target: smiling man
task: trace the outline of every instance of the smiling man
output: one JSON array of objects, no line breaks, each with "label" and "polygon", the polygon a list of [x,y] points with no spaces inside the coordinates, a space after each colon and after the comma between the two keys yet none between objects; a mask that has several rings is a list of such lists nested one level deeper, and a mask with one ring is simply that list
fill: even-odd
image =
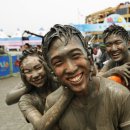
[{"label": "smiling man", "polygon": [[[86,44],[84,38],[80,32],[75,28],[71,26],[67,25],[61,26],[63,25],[56,25],[51,28],[49,32],[44,36],[43,50],[44,56],[53,73],[63,86],[64,84],[68,90],[73,92],[74,96],[68,106],[62,114],[59,120],[56,125],[59,130],[130,130],[130,110],[129,112],[130,104],[130,93],[126,88],[119,84],[111,80],[101,77],[97,77],[93,75],[94,67],[91,54],[90,54]],[[46,100],[46,112],[54,104],[56,103],[60,96],[62,96],[62,92],[60,88],[59,88],[48,96]]]},{"label": "smiling man", "polygon": [[103,36],[104,44],[106,48],[106,50],[111,59],[107,63],[97,75],[107,77],[115,75],[116,76],[121,76],[119,77],[123,78],[125,86],[129,88],[127,89],[130,89],[130,84],[129,80],[130,76],[130,53],[128,49],[129,43],[129,37],[128,33],[123,27],[116,25],[110,25],[105,31],[104,29]]}]

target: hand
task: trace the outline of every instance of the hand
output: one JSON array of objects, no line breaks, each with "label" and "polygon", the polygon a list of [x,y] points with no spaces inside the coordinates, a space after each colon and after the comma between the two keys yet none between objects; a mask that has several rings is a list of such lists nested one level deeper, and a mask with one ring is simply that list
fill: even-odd
[{"label": "hand", "polygon": [[61,86],[63,90],[63,95],[61,96],[68,98],[72,98],[73,97],[73,93],[69,88],[65,86]]},{"label": "hand", "polygon": [[128,81],[130,77],[130,62],[129,62],[127,63],[126,63],[118,67],[115,67],[113,73],[115,73],[121,76],[125,81],[126,86],[128,86]]}]

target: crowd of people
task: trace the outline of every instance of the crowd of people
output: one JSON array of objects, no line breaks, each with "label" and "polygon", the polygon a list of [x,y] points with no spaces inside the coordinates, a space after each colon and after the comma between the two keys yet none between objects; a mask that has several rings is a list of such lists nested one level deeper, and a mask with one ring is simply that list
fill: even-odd
[{"label": "crowd of people", "polygon": [[[130,75],[130,62],[129,64],[130,57],[130,53],[128,49],[129,37],[128,33],[123,27],[116,25],[112,25],[107,28],[103,33],[103,44],[97,47],[90,48],[86,42],[85,38],[79,30],[72,26],[68,25],[64,25],[56,24],[46,33],[42,42],[42,46],[36,47],[24,47],[22,55],[19,66],[20,68],[20,73],[22,82],[7,94],[6,98],[6,102],[9,106],[15,103],[18,103],[19,108],[28,123],[31,123],[34,129],[35,130],[130,130],[130,110],[129,112],[130,104],[130,85],[129,81]],[[120,83],[109,77],[116,76],[122,79]]]}]

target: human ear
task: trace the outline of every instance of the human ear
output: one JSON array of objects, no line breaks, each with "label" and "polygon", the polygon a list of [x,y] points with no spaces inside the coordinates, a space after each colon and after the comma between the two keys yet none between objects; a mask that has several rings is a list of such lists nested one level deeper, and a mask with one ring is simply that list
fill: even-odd
[{"label": "human ear", "polygon": [[94,66],[92,64],[90,67],[90,71],[89,80],[92,80],[92,78],[94,70]]},{"label": "human ear", "polygon": [[51,71],[51,75],[53,80],[56,82],[58,82],[58,78],[57,77],[54,73],[55,72]]}]

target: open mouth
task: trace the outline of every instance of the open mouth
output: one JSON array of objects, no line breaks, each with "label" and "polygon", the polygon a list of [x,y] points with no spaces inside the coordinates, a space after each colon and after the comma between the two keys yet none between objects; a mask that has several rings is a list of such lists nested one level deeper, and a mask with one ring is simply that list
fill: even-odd
[{"label": "open mouth", "polygon": [[83,76],[83,73],[79,73],[81,74],[78,74],[75,76],[67,79],[73,84],[78,84],[81,80]]},{"label": "open mouth", "polygon": [[44,78],[45,77],[40,77],[32,81],[35,82],[33,83],[39,84],[43,82]]},{"label": "open mouth", "polygon": [[121,53],[117,52],[110,55],[114,58],[117,58],[121,55],[119,54]]}]

